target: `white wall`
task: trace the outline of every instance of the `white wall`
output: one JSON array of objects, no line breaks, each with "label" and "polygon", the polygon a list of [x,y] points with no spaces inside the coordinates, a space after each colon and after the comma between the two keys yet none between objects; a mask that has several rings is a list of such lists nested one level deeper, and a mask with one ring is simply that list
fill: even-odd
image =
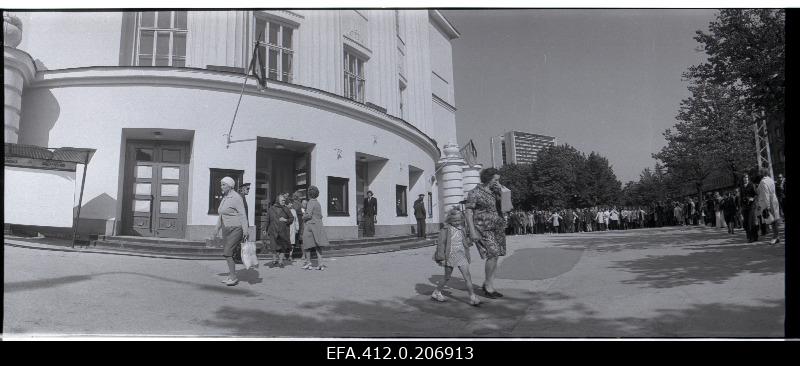
[{"label": "white wall", "polygon": [[18,48],[30,54],[37,61],[37,69],[41,70],[43,66],[49,70],[90,66],[119,66],[119,60],[122,20],[122,12],[32,12],[28,13],[14,12],[23,23],[22,41]]}]

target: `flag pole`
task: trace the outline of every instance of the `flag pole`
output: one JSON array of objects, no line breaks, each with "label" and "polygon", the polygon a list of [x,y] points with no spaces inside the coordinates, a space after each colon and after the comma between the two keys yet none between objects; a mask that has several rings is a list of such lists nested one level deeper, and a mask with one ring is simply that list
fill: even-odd
[{"label": "flag pole", "polygon": [[258,49],[258,45],[263,34],[262,32],[255,43],[254,48],[254,52],[249,63],[248,69],[245,71],[245,75],[235,110],[227,136],[227,140],[226,149],[230,147],[231,141],[231,135],[232,131],[235,121],[241,102],[246,85],[250,72],[253,67],[254,56]]}]

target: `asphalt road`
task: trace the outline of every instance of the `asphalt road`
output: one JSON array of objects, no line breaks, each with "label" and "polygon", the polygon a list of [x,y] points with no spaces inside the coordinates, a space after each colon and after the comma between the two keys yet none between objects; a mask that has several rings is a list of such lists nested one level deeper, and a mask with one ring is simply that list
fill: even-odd
[{"label": "asphalt road", "polygon": [[[431,259],[433,248],[330,259],[326,271],[303,271],[298,264],[284,268],[239,269],[240,285],[228,288],[220,283],[227,271],[224,262],[133,257],[108,254],[52,251],[4,246],[4,336],[26,337],[55,335],[144,336],[337,337],[649,337],[783,337],[784,307],[784,245],[768,246],[766,241],[748,244],[742,233],[733,236],[715,228],[681,227],[611,232],[508,237],[508,255],[501,259],[495,287],[506,296],[500,299],[483,298],[484,304],[477,308],[469,306],[465,285],[457,271],[445,293],[451,300],[442,304],[428,298],[443,271]],[[483,263],[472,247],[473,285],[478,289],[484,280]]]}]

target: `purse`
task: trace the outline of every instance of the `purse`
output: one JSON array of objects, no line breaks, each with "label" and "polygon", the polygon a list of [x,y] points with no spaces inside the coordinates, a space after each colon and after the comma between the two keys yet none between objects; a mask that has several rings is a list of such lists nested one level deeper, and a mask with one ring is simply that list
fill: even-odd
[{"label": "purse", "polygon": [[441,265],[445,263],[447,258],[447,245],[449,240],[448,229],[444,228],[440,230],[438,239],[436,243],[436,249],[433,256],[434,261]]}]

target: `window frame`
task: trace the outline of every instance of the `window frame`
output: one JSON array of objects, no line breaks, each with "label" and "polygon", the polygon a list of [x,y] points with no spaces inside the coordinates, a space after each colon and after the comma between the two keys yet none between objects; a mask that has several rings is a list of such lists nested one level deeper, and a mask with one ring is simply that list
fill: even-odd
[{"label": "window frame", "polygon": [[[295,58],[298,27],[290,23],[278,20],[268,16],[254,14],[253,23],[253,30],[251,36],[254,41],[254,47],[258,47],[263,49],[263,57],[265,68],[262,72],[267,79],[289,83],[293,83],[295,69],[294,64]],[[274,50],[278,51],[277,61],[277,67],[275,70],[276,78],[270,77],[270,68],[269,51]],[[269,29],[271,24],[277,25],[278,29],[277,40],[279,44],[272,44],[269,40]],[[284,44],[284,29],[289,27],[292,31],[290,42],[292,47],[286,47]],[[283,59],[284,54],[289,54],[289,66],[290,70],[287,75],[284,70]],[[262,39],[257,39],[262,32],[259,28],[259,22],[263,22],[264,26]]]},{"label": "window frame", "polygon": [[[218,209],[221,199],[216,199],[215,194],[220,189],[219,185],[222,178],[229,175],[236,183],[236,187],[233,188],[237,191],[243,182],[244,170],[216,168],[209,168],[209,187],[208,200],[209,204],[208,213],[210,215],[218,215]],[[218,179],[215,179],[215,174],[217,174]]]},{"label": "window frame", "polygon": [[[330,217],[350,217],[349,208],[349,178],[338,177],[332,176],[328,176],[327,183],[327,202],[326,200],[327,208],[327,215]],[[342,191],[344,196],[342,199],[343,203],[343,207],[342,211],[333,211],[332,208],[331,201],[333,189],[331,190],[332,184],[342,184],[344,187]]]},{"label": "window frame", "polygon": [[396,209],[397,217],[408,217],[408,188],[409,187],[397,184],[395,190],[396,196],[395,194],[396,202]]},{"label": "window frame", "polygon": [[[158,11],[152,11],[154,15],[152,26],[142,27],[143,11],[136,12],[135,19],[135,34],[133,58],[133,65],[144,67],[186,67],[186,54],[188,50],[188,11],[174,11],[168,10]],[[168,33],[169,35],[167,59],[169,64],[158,66],[156,64],[158,57],[157,49],[159,34]],[[142,35],[142,31],[148,31],[153,33],[153,39],[151,53],[142,53],[141,47]],[[175,34],[183,34],[184,38],[184,55],[174,55]],[[160,28],[158,22],[159,16],[165,13],[170,13],[170,28]],[[184,13],[186,16],[186,28],[177,28],[177,23],[178,13]],[[140,58],[142,55],[149,56],[151,60],[150,65],[140,65]],[[175,66],[175,61],[182,61],[183,66]]]},{"label": "window frame", "polygon": [[[344,96],[348,99],[361,103],[365,103],[366,85],[366,73],[364,70],[367,63],[367,59],[356,52],[354,52],[345,47],[343,53],[344,53],[343,58],[344,63],[343,67],[344,87],[343,85]],[[350,58],[355,58],[355,70],[349,70]],[[351,78],[354,82],[355,88],[355,94],[349,87]]]}]

